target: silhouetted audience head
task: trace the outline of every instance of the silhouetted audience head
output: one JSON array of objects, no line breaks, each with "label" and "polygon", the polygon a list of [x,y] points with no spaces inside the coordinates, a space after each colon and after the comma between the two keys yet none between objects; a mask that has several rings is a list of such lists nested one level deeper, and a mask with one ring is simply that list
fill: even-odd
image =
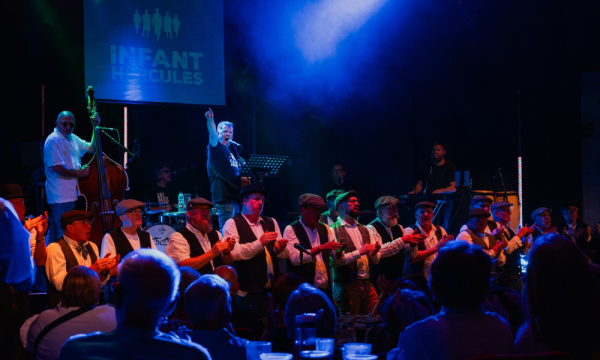
[{"label": "silhouetted audience head", "polygon": [[332,338],[336,328],[336,314],[333,305],[324,293],[307,283],[303,283],[291,295],[286,306],[284,319],[287,326],[287,331],[289,339],[294,339],[294,324],[296,315],[300,315],[306,313],[316,313],[323,309],[324,313],[317,324],[317,338]]},{"label": "silhouetted audience head", "polygon": [[[389,342],[395,346],[398,342],[400,334],[408,324],[403,324],[393,309],[393,296],[390,296],[382,306],[381,311],[382,320],[384,321],[389,338]],[[419,318],[415,318],[415,322],[423,319],[434,314],[434,310],[427,296],[422,291],[407,289],[402,289],[399,295],[403,296],[411,302],[410,310]]]},{"label": "silhouetted audience head", "polygon": [[222,265],[214,269],[213,273],[219,276],[229,283],[230,287],[229,289],[230,295],[233,300],[239,288],[238,276],[236,270],[231,266],[226,265]]},{"label": "silhouetted audience head", "polygon": [[173,313],[173,318],[179,320],[189,320],[189,318],[185,306],[185,300],[184,296],[185,292],[189,285],[201,277],[200,273],[191,267],[184,266],[179,268],[181,274],[181,278],[180,283],[178,288],[179,298],[175,309]]},{"label": "silhouetted audience head", "polygon": [[285,273],[278,278],[273,287],[273,300],[276,305],[282,313],[285,308],[288,300],[291,295],[303,282],[301,277],[294,273]]},{"label": "silhouetted audience head", "polygon": [[228,327],[231,313],[231,298],[229,292],[229,284],[219,276],[212,274],[202,276],[188,287],[185,293],[185,300],[187,312],[195,330],[214,330]]},{"label": "silhouetted audience head", "polygon": [[438,256],[431,265],[430,285],[435,299],[441,303],[446,308],[459,310],[470,309],[480,306],[490,292],[490,277],[492,265],[491,258],[484,252],[480,246],[461,241],[452,241],[439,250]]},{"label": "silhouetted audience head", "polygon": [[71,268],[65,277],[63,282],[61,306],[65,308],[72,307],[76,307],[93,306],[97,305],[101,287],[99,276],[95,271],[87,267],[79,265]]},{"label": "silhouetted audience head", "polygon": [[180,280],[180,272],[175,262],[165,254],[159,251],[151,249],[140,249],[128,254],[119,265],[117,281],[113,286],[115,291],[115,305],[118,323],[126,322],[129,326],[146,328],[158,324],[161,316],[170,314],[173,310],[178,298],[178,288]]},{"label": "silhouetted audience head", "polygon": [[600,292],[594,280],[589,266],[583,254],[574,243],[557,234],[547,234],[536,239],[529,253],[529,262],[526,275],[526,289],[525,296],[534,336],[545,345],[556,351],[564,351],[577,358],[589,358],[600,349]]}]

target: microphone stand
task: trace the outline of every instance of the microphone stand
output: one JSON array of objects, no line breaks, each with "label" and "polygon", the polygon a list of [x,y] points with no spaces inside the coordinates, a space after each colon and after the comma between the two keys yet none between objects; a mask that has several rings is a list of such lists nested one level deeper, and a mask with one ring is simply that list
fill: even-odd
[{"label": "microphone stand", "polygon": [[503,193],[504,193],[503,197],[503,201],[507,202],[508,200],[507,191],[503,180],[502,171],[499,171],[499,174],[501,181],[503,189]]}]

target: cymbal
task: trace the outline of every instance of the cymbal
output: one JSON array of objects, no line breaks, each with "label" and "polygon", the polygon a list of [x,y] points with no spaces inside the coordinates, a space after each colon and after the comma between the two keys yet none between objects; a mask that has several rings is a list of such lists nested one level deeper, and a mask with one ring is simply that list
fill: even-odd
[{"label": "cymbal", "polygon": [[151,215],[165,213],[165,210],[163,209],[159,209],[161,210],[150,210],[146,211],[146,214]]}]

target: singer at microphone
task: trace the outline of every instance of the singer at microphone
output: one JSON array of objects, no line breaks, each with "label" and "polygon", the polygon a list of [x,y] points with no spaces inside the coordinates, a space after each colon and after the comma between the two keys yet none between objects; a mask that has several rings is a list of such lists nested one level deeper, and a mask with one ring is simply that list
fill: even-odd
[{"label": "singer at microphone", "polygon": [[[452,162],[445,160],[446,150],[445,144],[438,141],[433,144],[430,161],[422,167],[417,175],[418,179],[417,183],[413,189],[409,194],[418,194],[423,192],[427,195],[437,194],[455,191],[455,177],[456,167]],[[448,228],[448,223],[453,204],[453,201],[446,201],[439,213],[438,219],[442,220],[439,224],[444,228]]]},{"label": "singer at microphone", "polygon": [[347,191],[354,190],[358,191],[362,193],[361,189],[357,185],[353,180],[346,179],[346,173],[345,166],[341,163],[334,163],[332,170],[332,178],[326,182],[323,186],[325,191],[324,195],[334,190],[340,190]]},{"label": "singer at microphone", "polygon": [[323,210],[326,206],[325,200],[320,196],[313,194],[304,194],[299,197],[301,215],[300,219],[287,226],[284,231],[283,237],[289,240],[289,259],[293,266],[293,272],[301,276],[304,281],[320,289],[331,298],[332,281],[329,261],[329,253],[341,249],[342,245],[335,240],[335,236],[331,228],[319,221]]}]

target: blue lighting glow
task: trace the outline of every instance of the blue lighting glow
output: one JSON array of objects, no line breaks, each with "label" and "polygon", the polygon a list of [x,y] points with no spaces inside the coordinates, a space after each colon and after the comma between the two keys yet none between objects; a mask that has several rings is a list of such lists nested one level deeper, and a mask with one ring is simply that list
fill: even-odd
[{"label": "blue lighting glow", "polygon": [[295,42],[306,60],[311,63],[333,56],[339,43],[361,27],[376,13],[380,10],[387,0],[323,0],[308,4],[294,15],[292,25],[295,31]]}]

